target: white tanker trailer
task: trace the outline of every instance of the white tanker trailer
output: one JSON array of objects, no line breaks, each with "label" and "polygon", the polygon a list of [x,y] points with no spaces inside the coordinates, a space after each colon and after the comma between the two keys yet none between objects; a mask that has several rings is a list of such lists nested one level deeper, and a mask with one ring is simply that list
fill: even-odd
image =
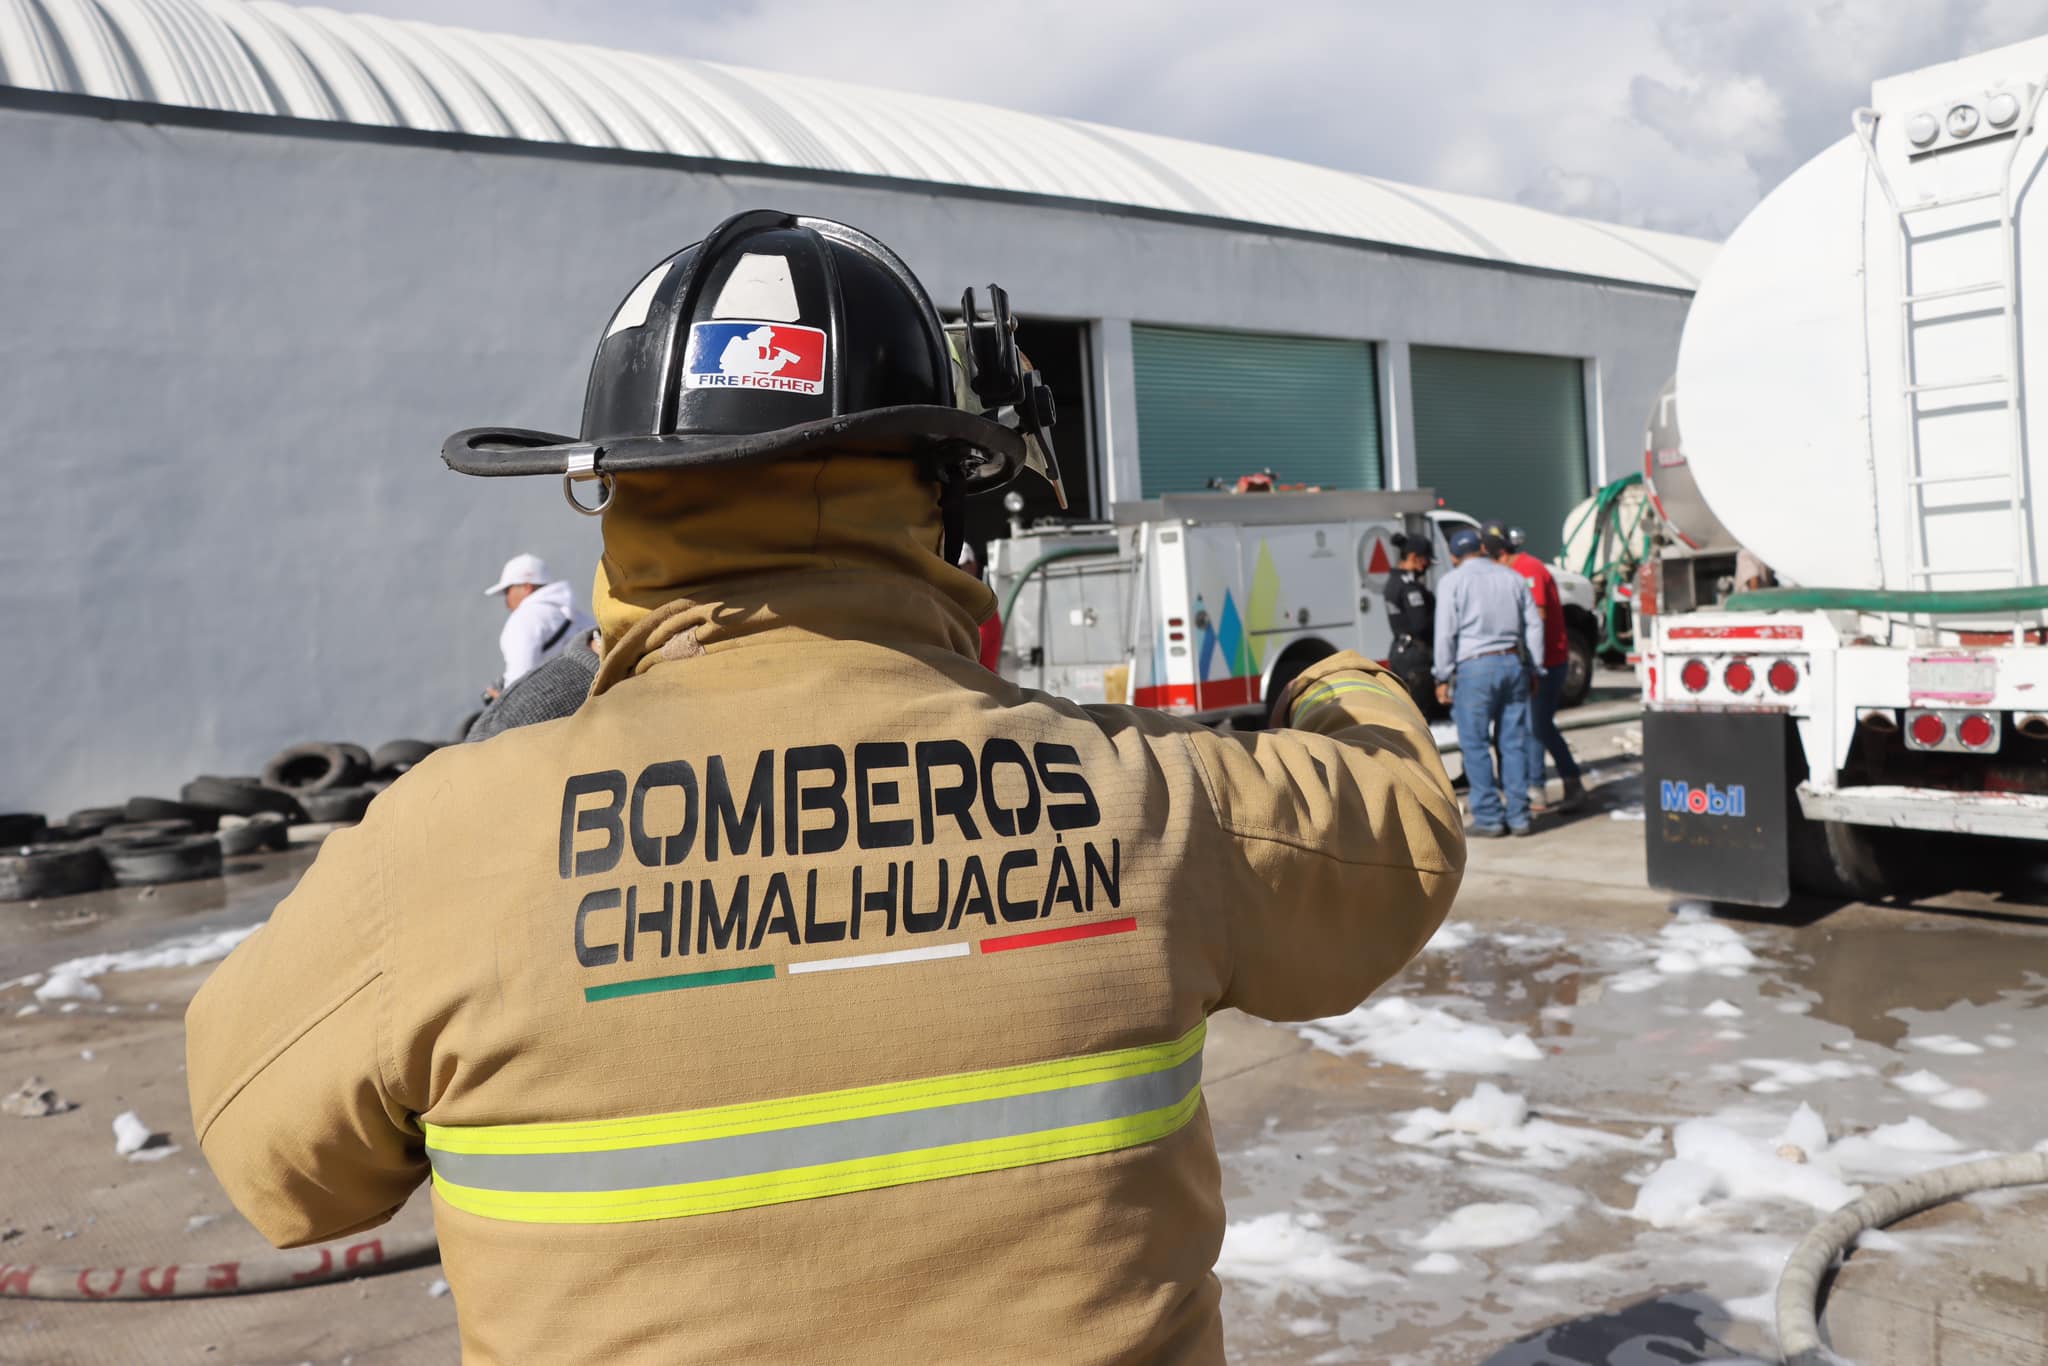
[{"label": "white tanker trailer", "polygon": [[1877,82],[1847,136],[1788,178],[1736,229],[1707,275],[1686,322],[1678,368],[1689,472],[1720,523],[1775,570],[1783,587],[1733,596],[1721,610],[1659,614],[1639,632],[1644,696],[1647,857],[1651,884],[1679,893],[1759,905],[1783,905],[1794,886],[1831,895],[1883,891],[1889,829],[2048,842],[2048,596],[2041,554],[2048,537],[2048,422],[2027,402],[2037,376],[2048,395],[2048,290],[2031,287],[2048,265],[2048,206],[2043,197],[2048,37]]}]

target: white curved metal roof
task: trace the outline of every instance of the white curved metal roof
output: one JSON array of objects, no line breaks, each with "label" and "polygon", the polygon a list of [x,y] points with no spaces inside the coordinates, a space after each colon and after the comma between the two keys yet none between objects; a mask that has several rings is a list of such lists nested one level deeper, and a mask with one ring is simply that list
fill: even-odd
[{"label": "white curved metal roof", "polygon": [[0,85],[254,115],[270,115],[702,158],[1083,200],[1220,219],[1665,288],[1694,289],[1717,248],[1708,241],[1591,221],[1215,146],[947,99],[736,67],[260,0],[0,0]]}]

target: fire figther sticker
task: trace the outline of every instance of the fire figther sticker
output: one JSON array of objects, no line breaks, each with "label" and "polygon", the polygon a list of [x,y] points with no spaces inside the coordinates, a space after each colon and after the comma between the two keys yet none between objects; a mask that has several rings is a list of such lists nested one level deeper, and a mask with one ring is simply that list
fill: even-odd
[{"label": "fire figther sticker", "polygon": [[819,329],[790,324],[745,320],[698,321],[690,329],[683,374],[683,388],[741,387],[815,395],[823,393],[827,334]]}]

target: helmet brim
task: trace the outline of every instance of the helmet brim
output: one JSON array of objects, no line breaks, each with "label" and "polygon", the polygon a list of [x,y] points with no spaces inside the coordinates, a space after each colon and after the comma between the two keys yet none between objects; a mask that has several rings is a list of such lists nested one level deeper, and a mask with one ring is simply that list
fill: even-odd
[{"label": "helmet brim", "polygon": [[933,461],[934,477],[972,489],[1004,483],[1029,462],[1025,436],[999,423],[952,407],[904,405],[851,413],[763,433],[628,435],[591,441],[524,428],[485,427],[460,430],[443,442],[441,456],[450,469],[473,476],[494,477],[568,474],[571,457],[595,457],[587,470],[610,474],[738,465],[842,451],[919,455]]}]

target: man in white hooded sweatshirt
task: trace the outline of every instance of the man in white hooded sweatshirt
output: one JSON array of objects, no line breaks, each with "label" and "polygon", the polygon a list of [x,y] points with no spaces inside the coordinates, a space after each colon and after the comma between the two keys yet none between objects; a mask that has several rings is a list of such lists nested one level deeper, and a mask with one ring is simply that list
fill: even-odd
[{"label": "man in white hooded sweatshirt", "polygon": [[572,589],[566,581],[552,580],[544,561],[532,554],[520,554],[507,561],[496,584],[485,591],[487,596],[503,595],[508,614],[499,639],[504,668],[501,680],[487,695],[493,699],[543,662],[595,628],[594,619],[577,608]]}]

